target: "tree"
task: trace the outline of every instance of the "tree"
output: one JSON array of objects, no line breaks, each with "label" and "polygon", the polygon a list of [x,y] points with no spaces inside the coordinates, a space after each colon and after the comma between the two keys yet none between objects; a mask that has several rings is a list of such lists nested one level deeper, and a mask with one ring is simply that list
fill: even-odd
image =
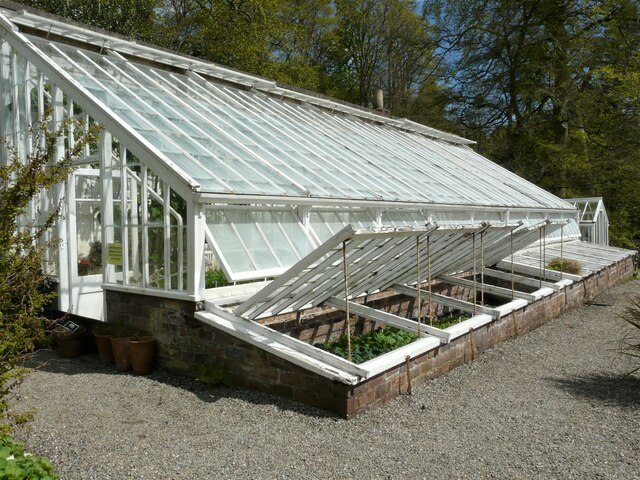
[{"label": "tree", "polygon": [[146,41],[152,41],[156,33],[155,24],[157,11],[162,6],[163,0],[75,0],[71,1],[49,0],[25,0],[21,2],[26,5],[58,15],[92,26],[101,28],[124,36]]},{"label": "tree", "polygon": [[[35,200],[61,182],[65,181],[73,168],[73,160],[81,155],[88,142],[95,142],[99,126],[95,125],[83,133],[82,121],[68,120],[55,131],[49,129],[49,120],[45,118],[31,131],[32,151],[23,159],[19,152],[5,140],[1,142],[8,161],[0,167],[0,229],[0,432],[5,434],[8,429],[6,422],[9,416],[6,395],[24,379],[26,371],[18,366],[25,355],[32,351],[45,332],[44,306],[56,295],[47,289],[49,268],[44,261],[46,251],[54,249],[59,240],[45,236],[59,218],[60,205],[53,205],[49,211],[35,211],[34,206]],[[75,146],[61,155],[61,160],[57,161],[59,140],[65,138],[72,122],[77,133]]]}]

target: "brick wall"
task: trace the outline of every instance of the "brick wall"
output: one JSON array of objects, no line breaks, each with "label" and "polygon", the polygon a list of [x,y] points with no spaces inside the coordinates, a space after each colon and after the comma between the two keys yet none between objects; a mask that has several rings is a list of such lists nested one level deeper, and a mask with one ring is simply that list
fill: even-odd
[{"label": "brick wall", "polygon": [[[198,303],[106,290],[107,304],[107,319],[109,323],[122,322],[131,328],[149,331],[155,336],[158,346],[158,367],[180,374],[195,376],[221,372],[224,383],[250,388],[285,397],[327,410],[347,418],[382,404],[407,391],[406,365],[402,364],[352,387],[324,378],[194,319],[193,314],[203,306]],[[525,334],[564,312],[581,304],[632,276],[634,262],[629,258],[541,300],[527,306],[438,348],[412,359],[409,372],[414,386],[447,372],[459,365],[472,360],[475,356],[499,343],[516,336]],[[282,331],[312,343],[340,334],[344,326],[341,320],[334,322],[340,311],[317,310],[262,320],[273,328],[280,320]],[[413,308],[413,300],[386,293],[366,299],[369,305],[390,310],[403,315]],[[446,292],[459,297],[468,297],[469,292],[457,287]],[[356,328],[362,330],[372,328],[372,322],[360,322]],[[331,332],[321,330],[331,323],[334,325]]]}]

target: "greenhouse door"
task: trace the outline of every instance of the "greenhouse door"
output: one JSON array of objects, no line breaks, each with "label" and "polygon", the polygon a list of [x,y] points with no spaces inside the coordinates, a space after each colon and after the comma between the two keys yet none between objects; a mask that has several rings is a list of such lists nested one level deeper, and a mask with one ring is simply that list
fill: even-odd
[{"label": "greenhouse door", "polygon": [[101,286],[103,281],[102,258],[101,197],[101,184],[98,169],[81,168],[72,173],[72,178],[68,192],[69,210],[68,220],[70,271],[70,312],[79,315],[99,320],[103,318],[103,292]]}]

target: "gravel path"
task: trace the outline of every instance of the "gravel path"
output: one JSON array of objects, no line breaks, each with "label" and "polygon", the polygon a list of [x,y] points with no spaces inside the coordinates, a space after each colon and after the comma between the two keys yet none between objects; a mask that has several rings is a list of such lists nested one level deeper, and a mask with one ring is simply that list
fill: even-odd
[{"label": "gravel path", "polygon": [[612,478],[629,479],[640,478],[640,377],[623,377],[631,365],[626,357],[617,356],[615,350],[623,333],[622,322],[615,317],[623,311],[627,294],[640,294],[640,282],[633,280],[596,299],[598,303],[612,306],[584,306],[527,335],[499,346],[445,376],[414,389],[414,396],[403,396],[379,409],[346,422],[314,409],[263,394],[232,388],[206,388],[189,380],[158,373],[143,379],[101,367],[95,357],[85,356],[71,360],[60,359],[45,351],[36,360],[45,364],[33,373],[21,389],[21,408],[38,408],[30,429],[18,435],[28,447],[52,460],[63,479],[76,479],[339,478]]}]

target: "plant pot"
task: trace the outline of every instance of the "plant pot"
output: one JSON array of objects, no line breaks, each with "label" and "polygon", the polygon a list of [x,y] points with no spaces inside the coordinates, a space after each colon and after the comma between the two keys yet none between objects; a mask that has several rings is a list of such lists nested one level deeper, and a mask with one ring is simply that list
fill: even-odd
[{"label": "plant pot", "polygon": [[94,334],[100,360],[104,364],[109,364],[114,363],[114,355],[113,348],[111,342],[111,335],[105,334]]},{"label": "plant pot", "polygon": [[82,354],[84,338],[84,331],[73,333],[54,331],[53,336],[57,349],[59,355],[63,358],[72,358],[80,356]]},{"label": "plant pot", "polygon": [[155,339],[150,336],[143,336],[141,337],[134,337],[129,339],[129,348],[131,356],[131,362],[134,374],[139,375],[146,375],[152,372],[155,349]]},{"label": "plant pot", "polygon": [[128,338],[124,337],[111,337],[110,340],[113,352],[116,367],[117,371],[124,372],[131,370],[131,358],[129,350]]}]

